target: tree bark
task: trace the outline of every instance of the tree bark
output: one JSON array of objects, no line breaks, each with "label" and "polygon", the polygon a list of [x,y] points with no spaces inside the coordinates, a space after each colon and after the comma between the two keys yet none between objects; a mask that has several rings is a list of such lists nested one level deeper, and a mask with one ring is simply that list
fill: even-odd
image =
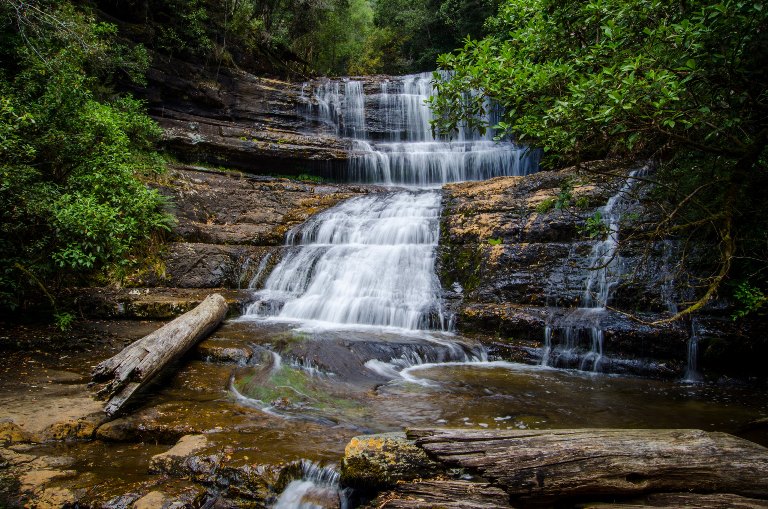
[{"label": "tree bark", "polygon": [[510,507],[508,502],[509,497],[503,490],[485,483],[456,480],[424,480],[398,484],[394,490],[381,495],[370,504],[368,508],[387,509],[489,509]]},{"label": "tree bark", "polygon": [[110,416],[116,414],[138,390],[145,386],[170,363],[178,359],[190,348],[210,334],[226,316],[228,308],[225,298],[218,294],[211,294],[195,308],[165,325],[156,331],[133,343],[113,357],[104,361],[95,367],[92,373],[93,382],[107,381],[98,392],[100,397],[111,397],[104,410]]},{"label": "tree bark", "polygon": [[623,503],[604,503],[584,504],[581,509],[642,509],[657,508],[680,509],[768,509],[768,500],[753,499],[731,494],[709,494],[705,495],[692,493],[657,493],[648,496],[641,500]]},{"label": "tree bark", "polygon": [[752,442],[723,433],[694,430],[638,430],[604,429],[505,431],[434,429],[411,429],[407,434],[433,458],[451,466],[459,466],[477,474],[508,492],[512,500],[544,502],[562,499],[581,499],[606,496],[625,497],[638,496],[653,492],[667,492],[728,493],[750,497],[768,498],[768,449]]}]

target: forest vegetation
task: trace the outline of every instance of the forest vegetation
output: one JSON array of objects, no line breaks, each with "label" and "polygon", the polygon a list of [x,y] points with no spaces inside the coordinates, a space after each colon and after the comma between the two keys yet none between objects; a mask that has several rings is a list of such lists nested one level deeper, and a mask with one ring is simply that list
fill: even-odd
[{"label": "forest vegetation", "polygon": [[155,144],[160,130],[144,112],[142,103],[122,92],[130,82],[140,87],[151,58],[172,57],[216,67],[236,67],[260,74],[298,79],[315,75],[399,74],[441,68],[451,72],[437,82],[441,95],[432,103],[440,116],[435,128],[447,135],[458,122],[474,123],[489,96],[505,109],[501,132],[546,151],[545,166],[553,168],[599,158],[655,161],[660,223],[649,233],[649,240],[667,236],[711,242],[710,273],[684,313],[694,311],[716,293],[737,297],[741,313],[764,313],[768,290],[768,216],[764,191],[768,178],[767,12],[763,2],[723,1],[591,0],[583,3],[552,0],[101,0],[86,2],[63,0],[0,0],[0,234],[0,308],[14,309],[60,288],[93,277],[110,279],[136,260],[137,253],[172,223],[159,194],[146,188],[142,180],[163,168]]},{"label": "forest vegetation", "polygon": [[[768,8],[761,2],[735,0],[720,2],[697,1],[669,2],[654,0],[591,0],[583,3],[558,0],[505,0],[496,15],[485,23],[490,35],[480,39],[468,39],[460,51],[441,55],[438,66],[451,74],[437,82],[439,93],[432,102],[440,116],[437,128],[448,134],[459,122],[478,126],[478,118],[489,96],[503,108],[504,118],[496,127],[523,142],[545,149],[544,165],[552,168],[598,159],[653,162],[658,167],[652,178],[659,210],[644,240],[679,239],[685,247],[681,256],[709,269],[709,275],[691,283],[696,293],[674,319],[700,309],[715,295],[734,296],[738,302],[737,316],[764,309],[768,291],[768,201],[765,194],[768,178]],[[467,96],[467,89],[481,92]]]}]

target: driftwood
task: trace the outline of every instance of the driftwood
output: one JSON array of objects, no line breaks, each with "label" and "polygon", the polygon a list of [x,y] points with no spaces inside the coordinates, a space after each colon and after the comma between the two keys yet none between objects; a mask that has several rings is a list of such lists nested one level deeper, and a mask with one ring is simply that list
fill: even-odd
[{"label": "driftwood", "polygon": [[583,509],[647,509],[651,508],[682,509],[768,509],[768,500],[753,499],[730,494],[710,494],[706,495],[691,493],[659,493],[650,495],[639,501],[623,503],[600,503],[579,505]]},{"label": "driftwood", "polygon": [[393,491],[380,495],[369,507],[380,509],[491,509],[502,507],[509,507],[508,501],[509,497],[503,490],[485,483],[479,483],[457,480],[430,480],[426,481],[417,481],[399,484]]},{"label": "driftwood", "polygon": [[658,492],[727,493],[758,498],[768,498],[768,449],[752,442],[723,433],[688,430],[585,429],[577,430],[496,431],[451,429],[411,429],[407,434],[433,458],[449,466],[458,466],[479,475],[509,493],[512,502],[543,502],[561,499],[598,499],[605,496],[627,498]]},{"label": "driftwood", "polygon": [[219,293],[208,296],[200,305],[170,322],[156,331],[133,343],[113,357],[104,361],[95,367],[92,373],[93,382],[107,382],[98,392],[99,397],[111,397],[104,410],[110,417],[120,410],[136,391],[145,386],[170,363],[178,359],[189,349],[212,332],[226,316],[228,307],[225,299]]}]

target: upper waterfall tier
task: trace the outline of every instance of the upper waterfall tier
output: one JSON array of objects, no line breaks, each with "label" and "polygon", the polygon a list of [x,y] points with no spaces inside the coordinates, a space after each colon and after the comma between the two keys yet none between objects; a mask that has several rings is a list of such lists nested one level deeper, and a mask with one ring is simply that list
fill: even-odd
[{"label": "upper waterfall tier", "polygon": [[[435,138],[430,124],[434,117],[427,101],[434,92],[431,73],[419,74],[365,82],[352,79],[328,80],[303,86],[301,100],[303,113],[323,129],[338,136],[353,139],[353,147],[346,173],[337,176],[340,180],[426,187],[463,180],[481,180],[499,176],[526,175],[538,169],[538,153],[509,141],[494,141],[494,131],[489,129],[482,135],[475,131],[461,128],[449,139]],[[499,110],[491,103],[487,101],[484,121],[493,126],[499,119]]]}]

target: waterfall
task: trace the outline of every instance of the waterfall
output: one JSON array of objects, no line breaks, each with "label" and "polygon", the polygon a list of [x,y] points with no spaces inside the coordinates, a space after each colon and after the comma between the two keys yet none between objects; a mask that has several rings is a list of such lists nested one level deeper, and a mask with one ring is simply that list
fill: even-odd
[{"label": "waterfall", "polygon": [[258,316],[272,316],[285,321],[316,321],[339,325],[364,325],[410,329],[443,329],[444,322],[440,306],[440,285],[434,270],[435,254],[439,233],[440,194],[435,191],[403,191],[373,194],[350,199],[314,217],[287,235],[287,243],[292,249],[274,268],[246,314]]},{"label": "waterfall", "polygon": [[[378,82],[353,80],[324,80],[313,85],[304,84],[300,98],[302,112],[339,136],[350,139],[352,150],[348,165],[340,179],[349,182],[366,182],[420,188],[379,193],[350,199],[316,216],[287,234],[285,254],[266,279],[246,315],[291,322],[309,322],[334,326],[361,326],[388,327],[410,330],[446,330],[446,322],[441,309],[441,288],[434,270],[436,248],[439,236],[440,193],[424,189],[449,182],[486,179],[498,176],[527,174],[537,169],[539,155],[509,141],[495,141],[492,129],[482,135],[475,131],[460,128],[455,141],[435,139],[431,125],[433,114],[426,101],[434,92],[431,73],[383,79]],[[499,111],[488,102],[485,122],[497,123]]]},{"label": "waterfall", "polygon": [[691,328],[687,350],[687,364],[684,376],[683,381],[691,383],[701,382],[703,378],[701,374],[698,370],[698,353],[699,331],[699,325],[696,318],[692,318],[690,326]]},{"label": "waterfall", "polygon": [[[662,245],[663,263],[661,270],[664,278],[661,288],[661,297],[671,315],[675,315],[680,311],[676,298],[691,301],[694,297],[694,291],[690,286],[680,289],[675,278],[675,274],[680,271],[683,260],[680,256],[677,242],[670,240],[665,240]],[[687,349],[686,369],[683,376],[682,382],[694,383],[701,382],[704,378],[698,370],[698,346],[700,334],[699,323],[696,317],[692,316],[689,325],[689,333]],[[680,291],[682,295],[675,293]]]},{"label": "waterfall", "polygon": [[[365,83],[349,79],[341,81],[327,80],[315,87],[311,97],[301,94],[303,112],[333,130],[337,135],[352,139],[352,152],[345,174],[336,176],[341,180],[348,181],[427,187],[455,181],[482,180],[499,176],[524,175],[537,171],[539,154],[509,141],[494,141],[495,132],[490,128],[483,134],[460,127],[453,140],[439,139],[433,135],[431,125],[434,116],[426,101],[434,92],[431,72],[383,80],[377,87],[371,85],[367,94]],[[499,110],[488,102],[483,120],[491,126],[499,120]]]},{"label": "waterfall", "polygon": [[[547,323],[545,330],[545,339],[542,351],[541,365],[577,365],[578,369],[597,372],[603,359],[604,336],[601,320],[622,272],[622,264],[617,251],[619,243],[619,232],[623,211],[628,203],[627,196],[639,177],[648,170],[645,167],[632,171],[619,190],[598,211],[605,227],[606,233],[604,238],[595,242],[592,247],[584,279],[584,286],[580,300],[580,307],[575,309],[557,323]],[[583,331],[589,336],[590,350],[580,358],[578,350],[580,337]],[[551,343],[556,329],[563,340],[558,349],[554,349]]]},{"label": "waterfall", "polygon": [[340,476],[334,467],[322,467],[312,462],[302,461],[301,467],[302,471],[302,478],[290,482],[279,496],[272,509],[320,509],[334,507],[345,509],[349,506],[346,492],[340,488],[339,483]]}]

